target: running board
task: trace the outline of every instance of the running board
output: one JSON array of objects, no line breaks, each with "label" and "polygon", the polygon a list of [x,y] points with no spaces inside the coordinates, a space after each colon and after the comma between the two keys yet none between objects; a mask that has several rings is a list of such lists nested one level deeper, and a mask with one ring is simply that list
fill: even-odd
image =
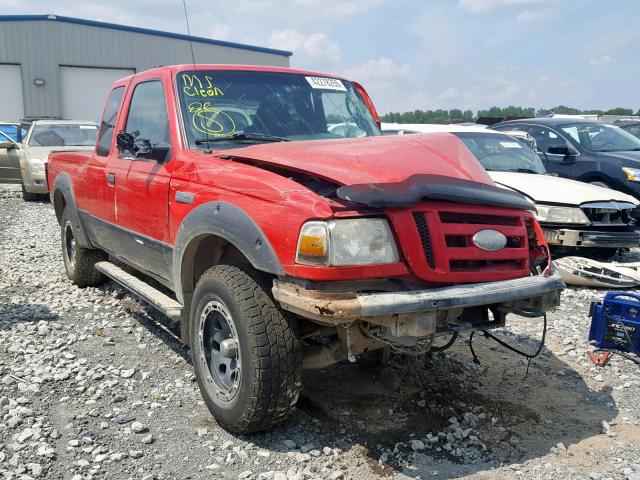
[{"label": "running board", "polygon": [[176,301],[155,288],[110,262],[103,261],[95,264],[96,269],[112,279],[170,318],[175,321],[179,321],[181,317],[182,305]]}]

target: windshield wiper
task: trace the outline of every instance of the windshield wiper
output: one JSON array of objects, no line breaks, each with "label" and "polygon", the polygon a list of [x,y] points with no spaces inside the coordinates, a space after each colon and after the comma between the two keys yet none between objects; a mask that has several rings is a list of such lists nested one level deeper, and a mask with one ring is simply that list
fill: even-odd
[{"label": "windshield wiper", "polygon": [[539,172],[532,169],[524,168],[518,168],[514,169],[510,169],[509,171],[521,173],[528,173],[535,174],[539,174]]},{"label": "windshield wiper", "polygon": [[291,140],[281,137],[268,135],[256,133],[237,133],[232,135],[226,136],[211,137],[206,139],[199,139],[195,141],[195,145],[200,145],[204,144],[208,145],[210,143],[224,141],[242,141],[246,140],[253,141],[278,142],[287,142]]}]

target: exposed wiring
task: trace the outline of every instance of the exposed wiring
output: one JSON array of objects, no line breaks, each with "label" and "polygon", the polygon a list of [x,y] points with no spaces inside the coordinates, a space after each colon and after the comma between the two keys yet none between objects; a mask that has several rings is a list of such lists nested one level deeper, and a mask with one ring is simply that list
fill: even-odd
[{"label": "exposed wiring", "polygon": [[[546,337],[547,327],[547,317],[545,313],[543,316],[543,330],[541,339],[537,349],[533,354],[522,351],[512,346],[485,330],[482,330],[483,335],[487,338],[492,339],[502,346],[515,353],[527,358],[527,368],[525,378],[528,376],[530,361],[540,355],[544,346]],[[473,347],[473,339],[475,331],[470,334],[469,345],[474,363],[481,364]]]},{"label": "exposed wiring", "polygon": [[454,332],[452,336],[447,343],[441,346],[432,345],[431,350],[433,352],[439,352],[444,351],[451,347],[454,343],[455,341],[458,337],[458,331]]}]

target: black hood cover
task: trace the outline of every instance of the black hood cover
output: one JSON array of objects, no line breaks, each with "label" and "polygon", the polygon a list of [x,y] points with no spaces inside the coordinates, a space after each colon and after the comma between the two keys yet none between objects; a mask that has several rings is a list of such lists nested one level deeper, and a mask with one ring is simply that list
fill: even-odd
[{"label": "black hood cover", "polygon": [[416,174],[401,182],[368,184],[358,184],[343,186],[337,189],[337,196],[341,199],[377,208],[382,207],[389,207],[410,206],[424,200],[434,200],[483,205],[533,210],[535,206],[525,197],[519,193],[492,185],[445,176],[424,174]]}]

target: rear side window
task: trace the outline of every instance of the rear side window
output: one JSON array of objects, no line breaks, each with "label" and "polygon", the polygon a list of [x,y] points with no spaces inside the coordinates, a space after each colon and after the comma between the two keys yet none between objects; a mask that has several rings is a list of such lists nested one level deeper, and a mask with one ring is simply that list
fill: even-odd
[{"label": "rear side window", "polygon": [[158,81],[151,81],[137,84],[131,100],[125,131],[133,136],[137,140],[147,140],[151,147],[170,145],[170,134],[168,117],[164,92],[162,83]]},{"label": "rear side window", "polygon": [[114,88],[108,98],[103,117],[100,126],[100,130],[98,136],[97,148],[96,150],[98,155],[103,156],[108,156],[114,132],[116,118],[124,92],[124,87]]}]

